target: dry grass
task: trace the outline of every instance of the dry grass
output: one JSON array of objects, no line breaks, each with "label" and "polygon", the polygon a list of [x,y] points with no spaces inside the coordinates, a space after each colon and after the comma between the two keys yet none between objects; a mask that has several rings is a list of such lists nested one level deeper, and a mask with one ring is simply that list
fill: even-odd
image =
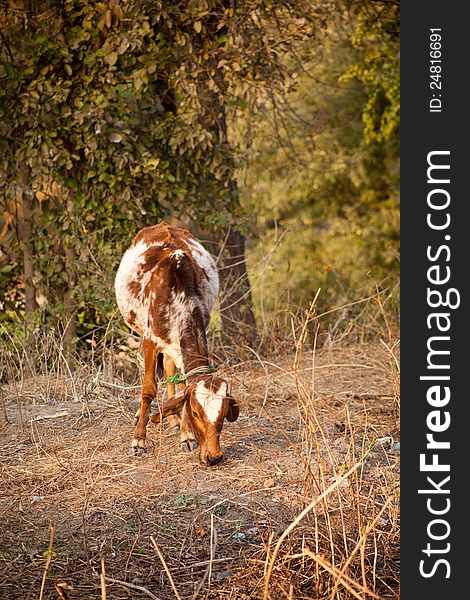
[{"label": "dry grass", "polygon": [[292,599],[399,598],[399,491],[398,370],[397,345],[390,342],[341,347],[333,343],[315,352],[304,347],[310,320],[309,314],[294,341],[294,351],[265,360],[248,348],[242,361],[221,367],[242,407],[239,421],[225,425],[222,441],[226,457],[221,465],[209,469],[198,464],[197,456],[180,453],[178,439],[166,426],[149,429],[150,454],[139,460],[128,456],[137,391],[117,377],[118,369],[74,370],[55,364],[39,377],[28,378],[22,373],[12,373],[14,379],[3,391],[0,515],[0,596],[10,599],[100,599],[149,598]]}]

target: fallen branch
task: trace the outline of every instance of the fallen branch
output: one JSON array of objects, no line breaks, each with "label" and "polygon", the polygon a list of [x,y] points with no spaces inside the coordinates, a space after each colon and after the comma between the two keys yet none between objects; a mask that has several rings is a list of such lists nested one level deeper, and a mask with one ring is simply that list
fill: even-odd
[{"label": "fallen branch", "polygon": [[31,423],[33,421],[38,421],[48,419],[52,419],[67,416],[70,414],[67,410],[63,410],[56,413],[49,415],[39,415],[35,417],[30,419]]},{"label": "fallen branch", "polygon": [[134,584],[124,581],[105,576],[105,580],[110,583],[120,585],[126,588],[139,591],[147,595],[154,600],[160,600],[162,599],[156,596],[151,592],[147,589],[142,586]]},{"label": "fallen branch", "polygon": [[154,536],[150,536],[150,540],[162,564],[167,575],[173,590],[177,599],[178,600],[182,600],[178,592],[171,574],[158,545],[153,537]]}]

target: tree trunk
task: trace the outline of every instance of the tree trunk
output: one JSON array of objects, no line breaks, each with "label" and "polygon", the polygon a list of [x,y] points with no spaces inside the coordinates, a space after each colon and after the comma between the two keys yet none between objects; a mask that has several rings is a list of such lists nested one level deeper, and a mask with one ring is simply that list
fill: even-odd
[{"label": "tree trunk", "polygon": [[64,340],[69,350],[75,341],[77,324],[76,320],[75,311],[74,290],[76,283],[75,261],[76,261],[75,253],[72,249],[65,246],[64,255],[64,265],[68,280],[67,287],[63,297],[66,322],[65,320]]},{"label": "tree trunk", "polygon": [[[222,266],[219,271],[221,286],[221,317],[223,334],[232,342],[246,341],[250,346],[254,344],[257,336],[255,319],[252,300],[251,287],[246,267],[245,244],[245,237],[236,227],[230,226],[222,243]],[[227,202],[226,211],[233,214],[234,204],[238,206],[238,187],[235,175],[235,165],[232,163],[226,178],[221,181],[223,188],[232,191],[232,201]],[[228,145],[228,138],[226,108],[218,96],[215,101],[219,108],[217,123],[220,142]],[[220,75],[216,76],[221,87]]]},{"label": "tree trunk", "polygon": [[[246,266],[246,242],[245,237],[236,227],[230,226],[227,232],[222,249],[222,266],[219,272],[221,285],[221,300],[220,304],[222,328],[223,334],[236,344],[244,340],[250,345],[254,344],[257,338],[256,323],[253,307],[251,288]],[[236,180],[233,176],[227,184],[233,194],[237,193],[238,188]],[[226,137],[226,124],[223,119],[225,139]]]},{"label": "tree trunk", "polygon": [[222,327],[223,333],[231,340],[236,342],[242,339],[252,344],[256,337],[256,323],[253,310],[251,288],[246,268],[245,247],[245,238],[241,232],[231,227],[227,233],[223,250],[223,264],[219,271],[221,287],[221,300],[220,304]]},{"label": "tree trunk", "polygon": [[[212,236],[221,254],[222,264],[219,268],[220,288],[220,302],[222,329],[223,333],[233,345],[237,345],[240,340],[252,345],[256,339],[255,318],[253,310],[251,288],[246,268],[245,247],[245,236],[235,227],[230,225],[228,230],[213,232]],[[223,55],[212,56],[207,65],[213,76],[219,91],[207,90],[205,81],[201,83],[200,97],[205,99],[205,113],[201,114],[200,119],[201,124],[209,131],[216,134],[219,144],[227,149],[231,148],[228,138],[227,115],[225,100],[227,89],[221,70],[216,66]],[[227,200],[224,209],[233,216],[233,210],[238,204],[237,192],[238,188],[235,173],[236,166],[233,154],[230,152],[226,159],[226,174],[220,178],[221,194],[225,196],[228,189],[231,193],[231,198]],[[213,29],[212,35],[219,35],[226,30]]]},{"label": "tree trunk", "polygon": [[36,300],[36,290],[34,282],[34,268],[32,259],[33,253],[32,214],[32,192],[30,186],[30,168],[24,164],[20,168],[20,182],[21,186],[20,209],[18,228],[19,241],[23,257],[23,263],[25,294],[25,313],[27,317],[36,311],[38,307]]}]

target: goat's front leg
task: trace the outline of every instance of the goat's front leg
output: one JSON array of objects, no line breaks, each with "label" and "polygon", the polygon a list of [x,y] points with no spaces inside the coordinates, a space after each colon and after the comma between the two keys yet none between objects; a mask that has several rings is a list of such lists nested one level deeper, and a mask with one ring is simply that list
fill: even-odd
[{"label": "goat's front leg", "polygon": [[145,372],[142,387],[142,392],[140,405],[137,414],[137,418],[132,447],[136,456],[146,451],[145,444],[147,423],[150,411],[151,402],[156,398],[157,388],[155,377],[155,371],[157,352],[156,344],[150,340],[146,339],[143,342],[143,351]]},{"label": "goat's front leg", "polygon": [[197,448],[198,446],[188,414],[189,407],[187,401],[182,408],[181,419],[181,427],[180,438],[181,450],[184,452],[189,452]]},{"label": "goat's front leg", "polygon": [[[164,354],[163,364],[164,366],[164,374],[165,378],[173,376],[176,372],[176,367],[174,362],[172,358]],[[168,416],[169,426],[176,431],[179,431],[180,427],[180,418],[177,414]],[[167,383],[167,397],[170,398],[175,395],[175,383]]]}]

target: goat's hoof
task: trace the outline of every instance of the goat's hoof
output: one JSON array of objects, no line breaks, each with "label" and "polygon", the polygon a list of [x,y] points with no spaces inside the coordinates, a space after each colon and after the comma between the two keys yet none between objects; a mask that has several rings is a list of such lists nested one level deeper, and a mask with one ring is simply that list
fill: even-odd
[{"label": "goat's hoof", "polygon": [[194,450],[198,447],[198,444],[196,440],[192,439],[188,439],[181,442],[181,450],[184,452],[190,452]]},{"label": "goat's hoof", "polygon": [[133,439],[132,444],[131,451],[131,455],[136,456],[141,456],[147,453],[148,450],[145,446],[145,441],[140,439]]},{"label": "goat's hoof", "polygon": [[130,455],[134,457],[141,457],[145,456],[148,452],[147,448],[143,447],[133,447],[131,450],[131,451]]}]

